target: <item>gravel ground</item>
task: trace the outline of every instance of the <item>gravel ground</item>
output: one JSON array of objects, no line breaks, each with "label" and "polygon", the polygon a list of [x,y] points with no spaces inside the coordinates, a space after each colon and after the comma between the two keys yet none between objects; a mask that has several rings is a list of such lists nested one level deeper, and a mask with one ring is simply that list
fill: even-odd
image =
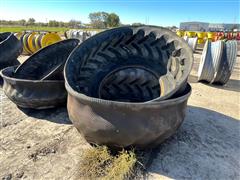
[{"label": "gravel ground", "polygon": [[[189,81],[193,89],[192,94],[188,102],[188,107],[185,121],[176,134],[150,153],[147,166],[149,174],[147,179],[225,179],[240,179],[240,98],[239,94],[240,88],[240,57],[238,57],[237,63],[230,81],[224,86],[214,86],[198,83],[196,75],[201,52],[200,50],[194,54],[195,61]],[[0,178],[11,179],[78,179],[77,174],[79,168],[78,164],[84,149],[89,148],[89,146],[73,126],[68,118],[66,108],[62,108],[36,111],[32,110],[22,110],[18,108],[5,96],[0,88],[1,97],[0,106],[1,115],[0,128]],[[27,58],[23,56],[19,58],[22,61]]]}]

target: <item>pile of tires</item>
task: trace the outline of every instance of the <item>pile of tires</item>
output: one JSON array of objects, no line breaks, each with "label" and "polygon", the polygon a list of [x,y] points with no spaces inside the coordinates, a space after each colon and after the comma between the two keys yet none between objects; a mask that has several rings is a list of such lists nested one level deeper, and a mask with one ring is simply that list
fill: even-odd
[{"label": "pile of tires", "polygon": [[0,33],[0,69],[2,69],[8,66],[16,65],[20,63],[18,61],[17,59],[20,54],[21,54],[22,50],[22,45],[20,41],[14,36],[15,35],[9,32],[5,32],[7,33]]},{"label": "pile of tires", "polygon": [[198,80],[201,81],[205,81],[209,83],[219,84],[223,85],[227,83],[230,78],[232,72],[237,58],[237,41],[235,40],[223,41],[219,40],[215,42],[207,41],[205,44],[201,58],[201,59],[198,71]]},{"label": "pile of tires", "polygon": [[23,53],[26,54],[30,55],[38,51],[38,50],[47,46],[55,43],[61,41],[61,38],[58,33],[54,32],[18,32],[20,33],[15,33],[15,36],[22,42],[23,46]]},{"label": "pile of tires", "polygon": [[211,32],[191,31],[178,30],[177,29],[176,34],[180,37],[187,38],[185,37],[191,38],[198,37],[198,44],[204,44],[206,40],[212,41],[212,42],[220,40],[240,40],[240,32]]},{"label": "pile of tires", "polygon": [[90,143],[99,144],[103,144],[114,148],[127,147],[147,148],[156,146],[175,133],[180,126],[184,119],[188,97],[191,95],[191,86],[187,83],[187,79],[193,64],[193,54],[191,49],[184,40],[169,30],[164,28],[153,26],[144,26],[136,27],[128,26],[109,30],[99,33],[83,42],[73,51],[66,62],[64,72],[65,84],[68,94],[67,108],[70,119],[83,137]]},{"label": "pile of tires", "polygon": [[71,29],[67,31],[63,34],[65,34],[65,38],[68,39],[72,38],[79,39],[81,43],[82,42],[85,41],[85,40],[94,35],[98,33],[98,31],[89,31],[81,30]]},{"label": "pile of tires", "polygon": [[64,86],[63,69],[66,61],[69,55],[79,42],[76,38],[73,40],[66,40],[58,42],[43,48],[28,58],[25,62],[18,66],[11,66],[6,68],[1,71],[1,76],[4,80],[3,85],[3,89],[7,97],[18,106],[23,108],[40,109],[45,109],[63,105],[66,103],[67,93]]},{"label": "pile of tires", "polygon": [[221,40],[240,40],[239,37],[240,37],[240,33],[238,32],[216,32],[216,35],[214,41]]}]

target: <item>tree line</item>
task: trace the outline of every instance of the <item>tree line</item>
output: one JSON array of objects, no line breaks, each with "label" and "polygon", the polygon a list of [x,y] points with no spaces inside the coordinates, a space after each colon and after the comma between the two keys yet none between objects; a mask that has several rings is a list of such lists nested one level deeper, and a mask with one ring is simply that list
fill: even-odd
[{"label": "tree line", "polygon": [[83,24],[81,21],[77,20],[73,20],[73,19],[68,22],[58,21],[54,20],[50,20],[47,22],[46,23],[42,22],[35,22],[37,21],[33,18],[29,18],[28,20],[23,19],[14,21],[10,20],[0,20],[0,24],[2,25],[6,25],[25,26],[37,26],[56,27],[62,27],[77,28],[81,27],[102,28],[106,28],[117,27],[121,25],[120,18],[116,13],[98,12],[94,12],[89,14],[90,24]]},{"label": "tree line", "polygon": [[70,20],[69,22],[58,21],[54,20],[50,20],[47,22],[46,23],[42,22],[36,22],[34,18],[30,18],[27,20],[23,19],[14,21],[10,20],[0,20],[0,24],[2,25],[19,26],[31,26],[48,27],[63,27],[76,28],[81,27],[82,24],[81,21],[74,20]]}]

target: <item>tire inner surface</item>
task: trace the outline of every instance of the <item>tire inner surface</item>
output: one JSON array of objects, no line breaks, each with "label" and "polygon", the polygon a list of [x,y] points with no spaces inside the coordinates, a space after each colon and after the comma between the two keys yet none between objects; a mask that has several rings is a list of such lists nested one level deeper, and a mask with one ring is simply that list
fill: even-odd
[{"label": "tire inner surface", "polygon": [[[112,100],[126,102],[144,102],[159,97],[161,93],[161,89],[160,85],[161,77],[167,74],[177,81],[183,74],[185,55],[185,51],[179,44],[181,43],[175,39],[170,41],[168,35],[160,35],[153,31],[147,31],[144,29],[139,29],[135,31],[129,28],[129,30],[123,31],[113,31],[95,38],[91,38],[85,41],[86,45],[76,49],[70,58],[69,64],[70,63],[68,72],[70,72],[69,84],[71,85],[73,89],[88,96],[109,100]],[[163,86],[167,86],[166,82]]]}]

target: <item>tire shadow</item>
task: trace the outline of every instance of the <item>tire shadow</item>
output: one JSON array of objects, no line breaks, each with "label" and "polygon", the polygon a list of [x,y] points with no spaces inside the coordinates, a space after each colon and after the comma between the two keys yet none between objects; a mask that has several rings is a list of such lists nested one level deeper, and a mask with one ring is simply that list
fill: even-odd
[{"label": "tire shadow", "polygon": [[229,79],[229,80],[225,85],[213,84],[209,84],[209,83],[204,81],[198,82],[198,77],[196,76],[190,75],[188,78],[188,82],[191,83],[203,83],[201,84],[205,85],[219,89],[227,90],[229,91],[240,92],[240,80],[233,79]]},{"label": "tire shadow", "polygon": [[155,158],[153,154],[153,161],[148,170],[151,173],[166,176],[175,179],[239,179],[240,175],[239,168],[240,170],[240,140],[240,121],[238,120],[214,111],[203,108],[191,106],[188,106],[187,115],[183,124],[175,134],[156,149]]},{"label": "tire shadow", "polygon": [[36,118],[40,120],[44,120],[60,124],[72,124],[72,123],[69,118],[68,115],[66,107],[59,107],[48,109],[37,110],[35,109],[27,109],[19,107],[18,107],[22,112],[28,116],[30,116]]},{"label": "tire shadow", "polygon": [[46,109],[36,110],[38,109],[22,108],[17,106],[9,99],[7,97],[4,93],[2,87],[0,87],[0,92],[2,96],[2,104],[1,106],[2,110],[7,112],[9,113],[3,113],[2,120],[8,124],[15,124],[19,121],[24,119],[28,117],[33,117],[38,119],[39,120],[44,120],[60,124],[72,124],[68,116],[68,114],[66,106],[52,108]]},{"label": "tire shadow", "polygon": [[202,52],[202,51],[198,49],[197,48],[194,52],[194,54],[200,54],[201,56]]}]

